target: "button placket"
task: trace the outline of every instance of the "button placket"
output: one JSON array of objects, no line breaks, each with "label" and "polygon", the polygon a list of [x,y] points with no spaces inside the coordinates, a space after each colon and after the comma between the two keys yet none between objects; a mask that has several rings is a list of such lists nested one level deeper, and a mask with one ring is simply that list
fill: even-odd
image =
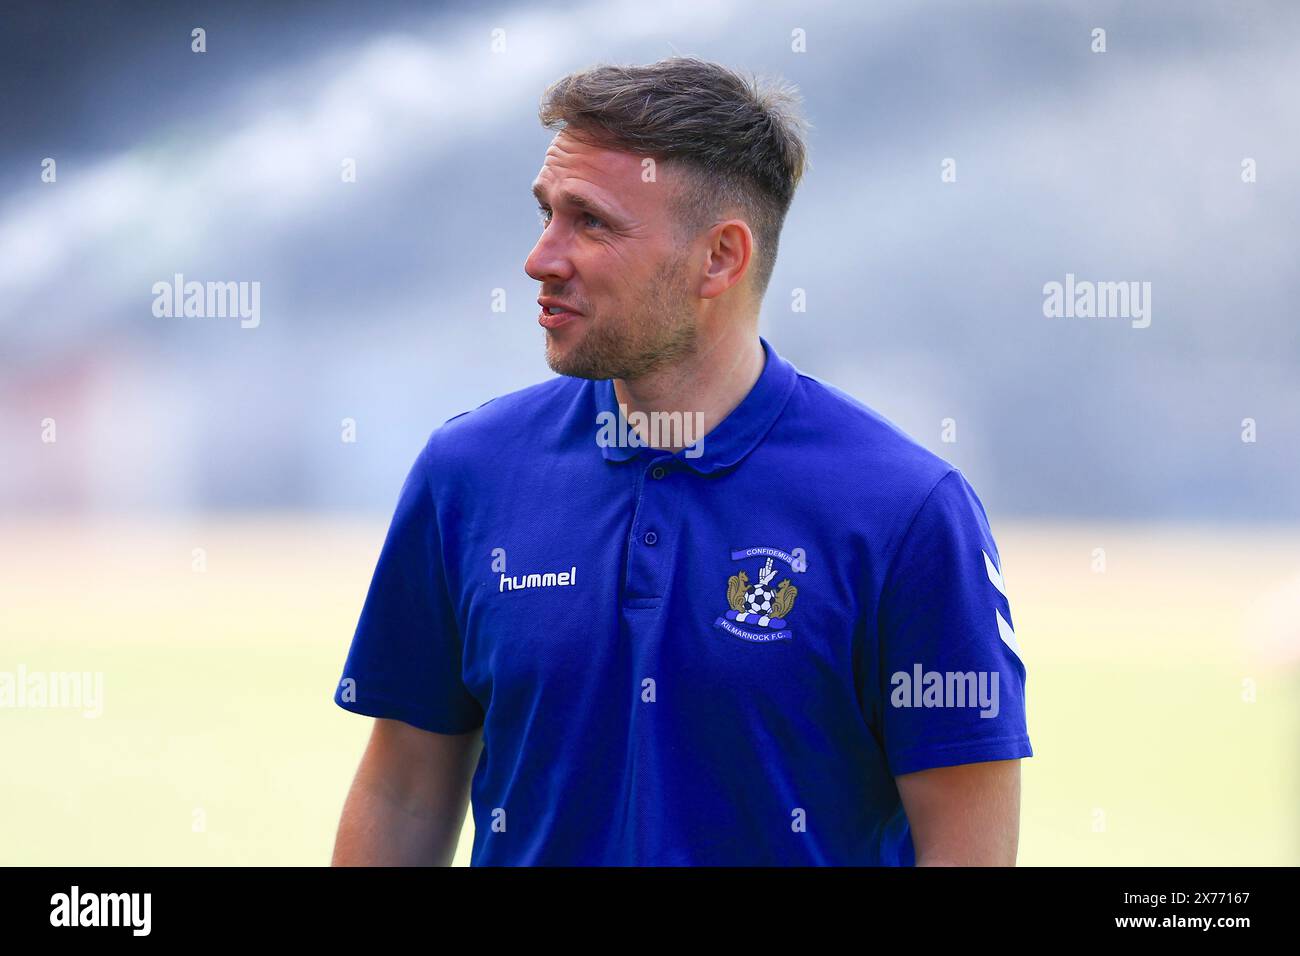
[{"label": "button placket", "polygon": [[624,584],[624,600],[658,599],[663,596],[666,584],[671,578],[671,546],[679,490],[674,484],[663,480],[669,473],[669,469],[660,463],[641,470],[636,491],[637,501],[628,543],[627,575]]}]

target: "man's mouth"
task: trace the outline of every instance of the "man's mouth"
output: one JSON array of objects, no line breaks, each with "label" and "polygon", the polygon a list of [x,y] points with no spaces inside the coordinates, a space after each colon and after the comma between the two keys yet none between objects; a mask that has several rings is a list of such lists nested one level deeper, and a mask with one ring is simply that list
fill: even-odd
[{"label": "man's mouth", "polygon": [[556,329],[580,317],[581,313],[571,310],[567,305],[561,304],[557,305],[547,304],[542,306],[539,316],[539,324],[546,329]]}]

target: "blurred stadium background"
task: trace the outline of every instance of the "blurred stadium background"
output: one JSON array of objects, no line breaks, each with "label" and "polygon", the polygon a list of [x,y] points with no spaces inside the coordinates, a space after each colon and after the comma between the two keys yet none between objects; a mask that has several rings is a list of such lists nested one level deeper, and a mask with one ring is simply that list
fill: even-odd
[{"label": "blurred stadium background", "polygon": [[[1001,550],[1017,633],[1026,654],[1032,758],[1024,763],[1022,864],[1295,864],[1300,862],[1300,279],[1299,9],[1287,3],[900,3],[791,7],[765,2],[433,6],[426,4],[13,4],[0,20],[0,670],[103,672],[104,713],[0,707],[0,864],[311,864],[328,862],[339,811],[371,722],[339,711],[330,700],[400,482],[431,428],[492,396],[549,377],[524,260],[539,228],[528,189],[549,139],[534,115],[544,85],[575,67],[692,54],[793,81],[805,96],[813,165],[791,211],[764,312],[762,332],[800,368],[845,388],[962,469],[982,496]],[[1152,321],[1045,318],[1041,287],[1065,278],[1152,282]],[[151,286],[178,273],[197,280],[261,282],[261,320],[155,318]],[[192,28],[206,29],[207,53],[191,52]],[[1093,29],[1106,29],[1107,52],[1091,52]],[[952,157],[958,181],[942,183],[940,162]],[[57,181],[41,182],[44,159],[57,161]],[[791,311],[793,290],[806,290],[807,312]]]}]

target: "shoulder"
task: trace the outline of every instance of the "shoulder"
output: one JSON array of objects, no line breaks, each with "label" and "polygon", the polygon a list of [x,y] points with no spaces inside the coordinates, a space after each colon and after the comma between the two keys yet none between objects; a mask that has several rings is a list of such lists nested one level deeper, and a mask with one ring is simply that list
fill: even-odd
[{"label": "shoulder", "polygon": [[508,448],[516,452],[542,448],[548,440],[552,440],[590,404],[590,382],[566,376],[555,377],[493,398],[472,409],[459,413],[433,429],[421,454],[428,467],[446,467],[496,458]]},{"label": "shoulder", "polygon": [[947,475],[958,470],[951,462],[923,445],[894,422],[862,401],[826,381],[800,371],[798,382],[786,411],[787,423],[807,446],[820,451],[814,458],[823,460],[843,475],[849,487],[870,485],[895,499],[906,499],[918,506]]},{"label": "shoulder", "polygon": [[964,473],[947,459],[930,450],[885,416],[841,389],[801,372],[796,394],[794,430],[805,428],[824,445],[824,452],[812,457],[826,464],[814,473],[834,486],[838,503],[846,512],[870,517],[869,525],[886,555],[895,554],[907,539],[924,552],[975,540],[996,559],[997,555],[984,506]]}]

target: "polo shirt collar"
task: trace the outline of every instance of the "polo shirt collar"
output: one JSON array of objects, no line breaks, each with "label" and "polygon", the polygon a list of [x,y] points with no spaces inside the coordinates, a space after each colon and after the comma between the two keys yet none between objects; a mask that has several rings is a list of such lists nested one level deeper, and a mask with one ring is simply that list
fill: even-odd
[{"label": "polo shirt collar", "polygon": [[[701,455],[689,458],[685,453],[696,449],[686,448],[672,455],[671,459],[701,474],[706,474],[734,466],[751,452],[768,432],[785,406],[797,382],[798,370],[779,355],[767,340],[759,336],[766,357],[763,370],[747,395],[723,420],[703,437]],[[612,379],[596,381],[595,389],[597,409],[613,414],[619,423],[619,434],[630,434],[631,430],[622,417]],[[668,455],[666,451],[641,446],[606,444],[601,446],[602,457],[611,461],[625,461],[646,453],[655,456]]]}]

